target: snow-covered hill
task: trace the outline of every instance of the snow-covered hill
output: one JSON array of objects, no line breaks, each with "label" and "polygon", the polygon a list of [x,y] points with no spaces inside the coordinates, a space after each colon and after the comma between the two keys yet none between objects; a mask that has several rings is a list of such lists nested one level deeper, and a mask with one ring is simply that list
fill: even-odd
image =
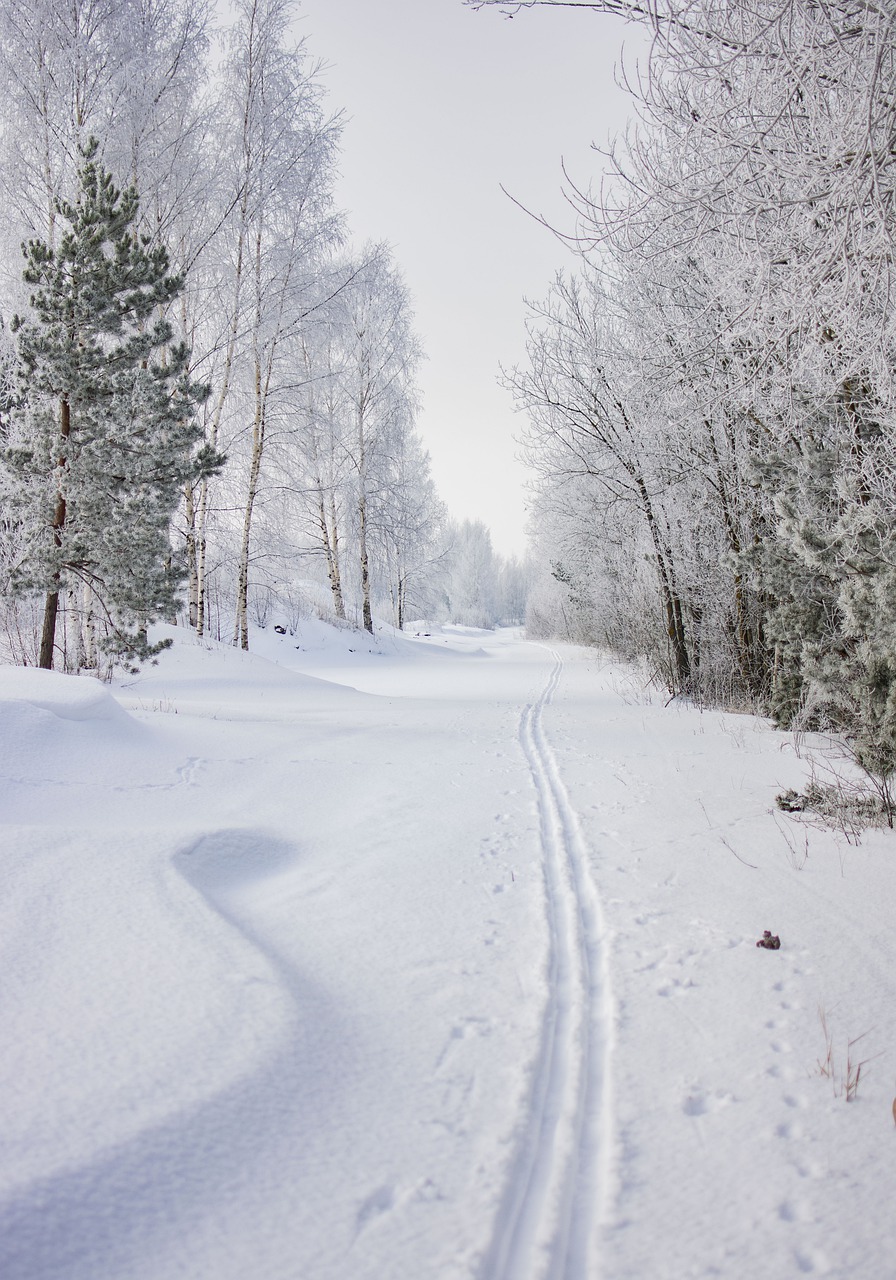
[{"label": "snow-covered hill", "polygon": [[[890,1199],[894,1145],[894,846],[892,833],[869,833],[859,847],[772,811],[776,791],[801,784],[807,771],[784,737],[756,720],[652,701],[627,672],[588,652],[526,644],[519,634],[446,629],[378,639],[308,623],[297,635],[257,632],[250,655],[179,632],[157,665],[110,688],[87,679],[9,668],[0,671],[1,1021],[0,1275],[5,1280],[489,1280],[649,1280],[814,1273],[854,1280],[889,1278],[896,1246]],[[847,1058],[864,1066],[855,1101],[844,1099]],[[765,928],[781,936],[779,952],[755,947]]]}]

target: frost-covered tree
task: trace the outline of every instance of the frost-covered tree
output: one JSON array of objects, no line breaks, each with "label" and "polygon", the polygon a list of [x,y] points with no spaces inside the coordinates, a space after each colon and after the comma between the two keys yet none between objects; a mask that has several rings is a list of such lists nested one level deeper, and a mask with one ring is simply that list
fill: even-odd
[{"label": "frost-covered tree", "polygon": [[325,570],[335,618],[344,620],[357,609],[358,618],[372,627],[375,611],[401,625],[408,609],[420,616],[431,612],[433,586],[445,549],[440,535],[444,514],[430,478],[429,459],[415,431],[416,396],[413,375],[418,350],[406,291],[397,269],[383,246],[370,246],[361,257],[341,259],[342,285],[291,347],[293,384],[287,398],[286,428],[278,433],[270,453],[279,491],[289,495],[280,515],[281,523],[295,532],[295,554]]},{"label": "frost-covered tree", "polygon": [[817,6],[805,0],[767,0],[753,7],[697,2],[663,8],[670,22],[655,51],[639,140],[619,169],[631,182],[615,209],[587,206],[592,232],[621,255],[651,258],[654,275],[675,242],[689,270],[680,273],[674,333],[695,328],[686,315],[714,311],[723,319],[699,346],[679,344],[680,379],[716,421],[732,425],[741,491],[750,484],[759,496],[751,539],[731,543],[727,560],[756,582],[765,613],[765,679],[752,682],[784,724],[800,717],[842,731],[871,760],[876,733],[882,759],[886,737],[894,631],[887,584],[896,517],[892,499],[896,397],[893,376],[896,341],[890,301],[896,280],[896,218],[892,198],[896,166],[893,150],[896,14],[889,7]]},{"label": "frost-covered tree", "polygon": [[[612,154],[613,169],[601,188],[569,192],[580,216],[575,239],[604,288],[601,324],[614,330],[614,370],[622,375],[626,408],[671,558],[687,641],[690,689],[703,696],[759,699],[786,723],[798,717],[839,729],[870,758],[886,756],[893,647],[889,571],[896,514],[893,458],[896,454],[896,333],[890,301],[896,282],[895,154],[892,143],[896,112],[896,15],[891,6],[818,5],[809,0],[665,0],[649,7],[623,0],[591,0],[578,6],[647,23],[654,37],[646,63],[632,83],[637,125]],[[542,406],[542,467],[538,496],[543,526],[558,542],[553,559],[575,580],[577,596],[607,616],[634,585],[637,575],[620,576],[613,562],[638,564],[643,548],[644,521],[622,519],[619,501],[599,512],[599,539],[588,535],[587,516],[609,475],[604,462],[555,427],[569,408],[561,397]],[[548,319],[555,331],[552,376],[563,395],[576,377],[601,402],[600,376],[581,354],[570,363],[557,345],[566,330]],[[474,7],[499,3],[509,12],[561,0],[470,0]]]},{"label": "frost-covered tree", "polygon": [[[241,525],[233,551],[234,643],[248,648],[248,605],[255,524],[270,476],[267,464],[273,437],[290,429],[291,394],[300,378],[295,369],[303,333],[344,282],[331,257],[340,236],[340,223],[332,198],[340,121],[326,112],[317,70],[303,42],[292,39],[289,26],[295,7],[286,0],[238,0],[226,39],[227,52],[218,87],[218,121],[214,141],[230,165],[216,194],[222,205],[222,227],[203,265],[211,295],[217,300],[205,331],[212,393],[206,426],[211,447],[223,445],[231,461],[218,498],[222,507],[241,510]],[[188,499],[188,544],[191,554],[191,614],[200,632],[205,626],[208,530],[213,495],[204,481]]]},{"label": "frost-covered tree", "polygon": [[4,193],[5,223],[15,236],[38,235],[54,244],[57,199],[75,197],[80,149],[92,135],[100,140],[100,156],[110,170],[140,189],[142,229],[163,234],[178,259],[180,237],[191,224],[201,234],[217,157],[210,149],[202,154],[207,121],[201,98],[209,49],[212,7],[207,0],[5,0],[0,9],[0,101],[2,105],[0,182]]},{"label": "frost-covered tree", "polygon": [[30,312],[16,320],[20,372],[16,400],[9,416],[3,459],[6,497],[23,548],[14,567],[12,588],[19,593],[45,593],[39,665],[53,667],[60,596],[69,591],[86,593],[82,636],[89,661],[94,619],[104,627],[107,649],[139,657],[148,656],[147,623],[175,611],[182,573],[172,557],[168,527],[183,482],[218,463],[210,451],[200,448],[194,409],[207,392],[188,378],[189,351],[172,343],[172,327],[162,315],[183,289],[183,278],[171,274],[165,247],[150,244],[134,230],[139,204],[136,189],[119,190],[95,157],[95,143],[85,150],[76,202],[57,201],[58,246],[36,239],[26,245],[24,278],[32,290]]},{"label": "frost-covered tree", "polygon": [[[225,467],[185,467],[180,506],[172,510],[168,490],[155,506],[171,516],[171,584],[187,563],[187,621],[247,645],[251,613],[258,621],[271,599],[312,600],[340,620],[357,617],[372,627],[373,611],[400,617],[410,601],[426,601],[443,545],[439,540],[441,513],[414,430],[415,395],[410,374],[416,350],[403,283],[381,248],[354,261],[338,253],[343,221],[333,203],[340,121],[327,110],[318,66],[295,33],[293,0],[235,0],[216,33],[210,0],[4,0],[0,8],[0,183],[4,196],[0,251],[0,315],[23,314],[22,356],[33,357],[32,384],[0,406],[8,502],[0,535],[7,648],[28,662],[38,657],[34,593],[23,602],[20,592],[42,586],[57,608],[56,645],[73,664],[92,660],[97,613],[109,612],[103,625],[124,627],[126,585],[154,575],[136,566],[111,589],[111,560],[99,575],[100,551],[63,553],[89,503],[76,486],[88,409],[58,389],[43,393],[28,285],[14,268],[23,238],[41,242],[54,263],[70,230],[61,209],[80,207],[79,155],[88,137],[100,139],[93,161],[120,186],[134,186],[141,194],[132,228],[150,254],[164,244],[169,278],[187,277],[175,295],[160,297],[135,324],[147,342],[157,320],[170,326],[169,340],[147,349],[143,399],[149,398],[150,369],[167,369],[172,389],[201,381],[212,391],[198,410],[209,458],[227,453]],[[43,471],[61,480],[48,519],[30,519]],[[36,569],[34,529],[49,527],[52,570]],[[124,483],[129,464],[98,438],[114,476],[106,486]],[[97,307],[98,343],[104,353],[115,346],[101,302]],[[108,536],[123,501],[118,490]],[[159,582],[142,593],[161,600]],[[188,366],[176,352],[190,348]]]},{"label": "frost-covered tree", "polygon": [[484,628],[492,627],[499,619],[498,581],[500,565],[492,543],[490,531],[483,521],[464,520],[455,525],[451,532],[451,557],[447,588],[448,600],[448,615],[451,621],[465,625]]},{"label": "frost-covered tree", "polygon": [[294,429],[280,438],[278,452],[280,490],[288,496],[287,510],[283,514],[283,524],[295,529],[297,544],[311,556],[324,562],[333,615],[339,623],[347,620],[344,552],[349,491],[350,462],[344,441],[344,404],[340,386],[341,351],[338,334],[341,299],[337,298],[328,318],[319,315],[317,323],[304,331],[293,347],[295,384],[290,400]]},{"label": "frost-covered tree", "polygon": [[400,631],[408,617],[429,617],[436,611],[435,602],[441,567],[447,559],[444,534],[447,517],[430,475],[429,459],[416,433],[410,428],[396,434],[379,468],[380,479],[373,511],[373,544],[376,554],[376,576],[383,594],[388,593],[394,624]]},{"label": "frost-covered tree", "polygon": [[490,629],[502,625],[522,625],[525,619],[527,598],[532,574],[532,565],[513,558],[508,559],[495,550],[488,526],[481,520],[448,521],[442,530],[446,545],[443,558],[441,579],[444,602],[441,609],[433,610],[433,616],[463,625]]},{"label": "frost-covered tree", "polygon": [[645,412],[643,370],[614,324],[612,299],[593,273],[579,280],[559,275],[545,304],[532,308],[529,330],[529,366],[507,379],[521,407],[529,413],[527,440],[529,460],[541,477],[541,503],[549,492],[559,503],[582,494],[581,478],[590,478],[587,520],[599,520],[600,537],[610,540],[617,528],[637,529],[639,554],[646,555],[654,566],[658,617],[663,619],[668,646],[670,678],[676,687],[686,687],[692,670],[692,650],[686,624],[678,561],[665,498],[672,479]]},{"label": "frost-covered tree", "polygon": [[385,245],[368,246],[354,280],[343,296],[344,311],[340,329],[341,354],[339,379],[345,418],[344,448],[350,463],[353,492],[353,520],[364,629],[373,632],[372,602],[375,576],[372,553],[377,525],[384,523],[384,512],[395,490],[395,475],[390,473],[390,463],[400,456],[402,438],[412,429],[416,395],[414,375],[421,351],[412,327],[410,302],[406,287]]}]

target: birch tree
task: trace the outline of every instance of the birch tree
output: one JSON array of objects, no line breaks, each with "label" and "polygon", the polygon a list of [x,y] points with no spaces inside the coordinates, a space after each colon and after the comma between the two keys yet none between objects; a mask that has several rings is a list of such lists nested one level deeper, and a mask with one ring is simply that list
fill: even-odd
[{"label": "birch tree", "polygon": [[341,380],[348,427],[345,449],[352,467],[356,545],[360,587],[362,626],[373,633],[371,550],[371,529],[376,526],[377,508],[394,483],[383,470],[382,461],[412,420],[415,395],[413,377],[421,353],[411,327],[410,298],[385,246],[369,246],[350,290],[346,290],[342,336]]},{"label": "birch tree", "polygon": [[447,513],[437,494],[430,473],[429,458],[409,421],[404,429],[396,433],[380,466],[379,492],[374,511],[374,531],[383,586],[391,603],[394,625],[401,631],[408,616],[426,617],[433,613],[441,567],[449,557],[444,538]]},{"label": "birch tree", "polygon": [[284,480],[292,498],[291,518],[297,523],[300,536],[323,557],[335,617],[340,623],[346,620],[346,600],[343,582],[343,554],[347,500],[348,458],[343,439],[343,405],[339,377],[340,348],[334,323],[316,324],[310,333],[303,334],[298,345],[300,384],[296,398],[297,430],[290,436],[283,465]]},{"label": "birch tree", "polygon": [[[264,461],[272,427],[285,409],[281,386],[294,380],[288,368],[290,341],[339,284],[327,258],[340,231],[331,202],[339,123],[325,114],[321,87],[304,46],[291,44],[287,33],[293,6],[281,0],[242,0],[229,39],[229,54],[221,89],[222,113],[228,124],[224,134],[227,153],[240,157],[233,179],[232,213],[227,233],[227,259],[218,294],[225,299],[227,321],[209,427],[209,442],[216,448],[226,429],[228,453],[243,460],[242,517],[236,572],[234,643],[248,648],[248,594],[253,520],[264,479]],[[208,486],[200,486],[196,520],[195,619],[200,631],[204,625]]]}]

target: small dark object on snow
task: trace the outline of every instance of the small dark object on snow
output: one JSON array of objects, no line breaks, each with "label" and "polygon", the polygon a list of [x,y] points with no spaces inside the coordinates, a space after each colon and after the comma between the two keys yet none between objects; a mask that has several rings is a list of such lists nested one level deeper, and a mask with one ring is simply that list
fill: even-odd
[{"label": "small dark object on snow", "polygon": [[773,950],[780,949],[781,944],[780,939],[777,935],[772,935],[770,931],[765,930],[762,938],[756,942],[756,946],[761,948]]},{"label": "small dark object on snow", "polygon": [[785,812],[803,812],[808,806],[808,797],[792,789],[788,789],[776,797],[776,804],[779,809]]},{"label": "small dark object on snow", "polygon": [[279,625],[275,625],[273,628],[276,634],[282,635],[286,635],[286,627]]}]

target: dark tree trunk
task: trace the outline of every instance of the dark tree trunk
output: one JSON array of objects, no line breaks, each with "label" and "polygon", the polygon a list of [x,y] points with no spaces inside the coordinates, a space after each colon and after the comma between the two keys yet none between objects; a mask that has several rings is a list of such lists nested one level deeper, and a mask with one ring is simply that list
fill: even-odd
[{"label": "dark tree trunk", "polygon": [[[56,626],[58,614],[59,592],[62,583],[58,569],[53,578],[53,585],[46,598],[38,666],[49,671],[53,668]],[[71,426],[70,407],[68,396],[64,395],[60,402],[60,433],[63,443],[58,462],[59,469],[63,469],[67,462],[67,443],[70,436]],[[62,545],[62,537],[66,519],[66,499],[61,490],[57,495],[52,528],[55,548],[59,549]]]},{"label": "dark tree trunk", "polygon": [[55,589],[47,593],[45,605],[38,666],[43,669],[51,670],[53,666],[56,624],[58,612],[59,590]]}]

